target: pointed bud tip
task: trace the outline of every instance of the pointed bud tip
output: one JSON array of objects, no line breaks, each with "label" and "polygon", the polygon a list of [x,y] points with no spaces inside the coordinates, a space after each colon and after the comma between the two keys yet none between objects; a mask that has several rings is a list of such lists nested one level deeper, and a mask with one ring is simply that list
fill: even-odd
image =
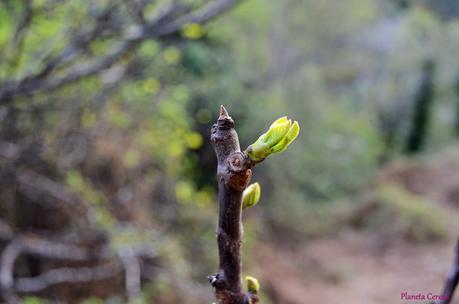
[{"label": "pointed bud tip", "polygon": [[220,107],[220,114],[218,119],[221,120],[228,119],[229,117],[229,115],[226,109],[222,104]]}]

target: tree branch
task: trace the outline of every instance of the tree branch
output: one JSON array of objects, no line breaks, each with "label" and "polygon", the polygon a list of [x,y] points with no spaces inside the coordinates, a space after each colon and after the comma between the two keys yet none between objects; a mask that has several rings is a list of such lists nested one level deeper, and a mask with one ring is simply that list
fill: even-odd
[{"label": "tree branch", "polygon": [[[57,89],[63,86],[93,75],[102,70],[110,67],[128,53],[134,50],[146,39],[164,38],[180,31],[183,26],[188,23],[205,23],[217,16],[228,10],[236,4],[239,0],[218,0],[212,2],[203,8],[196,10],[177,18],[170,18],[176,16],[177,12],[181,12],[180,5],[174,4],[164,12],[160,14],[151,22],[138,25],[139,28],[134,35],[130,35],[119,42],[114,51],[81,67],[77,65],[70,68],[59,77],[50,78],[51,73],[59,65],[76,57],[79,49],[72,46],[66,49],[59,55],[55,58],[50,60],[47,66],[41,71],[34,75],[30,75],[18,81],[6,81],[0,89],[0,103],[7,103],[12,101],[13,97],[30,95]],[[89,44],[98,35],[90,35],[90,39],[85,43]]]},{"label": "tree branch", "polygon": [[65,283],[72,283],[87,282],[101,280],[113,277],[120,269],[115,263],[108,263],[100,266],[90,267],[70,268],[70,267],[54,269],[34,277],[28,278],[19,278],[16,280],[15,289],[18,292],[37,292],[47,288],[48,287],[56,284]]},{"label": "tree branch", "polygon": [[129,12],[135,21],[135,22],[143,25],[147,25],[143,10],[143,5],[140,1],[136,0],[122,0],[129,11]]},{"label": "tree branch", "polygon": [[212,1],[206,6],[167,24],[161,27],[154,29],[152,29],[152,33],[159,37],[173,34],[181,30],[183,26],[189,23],[197,23],[201,24],[205,23],[227,11],[241,0],[220,0],[218,1]]},{"label": "tree branch", "polygon": [[10,43],[8,50],[8,54],[14,54],[13,60],[8,64],[7,75],[13,73],[14,66],[17,66],[21,58],[21,51],[25,35],[26,35],[26,30],[30,24],[33,14],[31,4],[32,0],[23,0],[22,3],[23,11],[22,15],[19,19]]},{"label": "tree branch", "polygon": [[14,265],[17,259],[21,252],[20,247],[14,242],[9,243],[3,251],[1,256],[0,263],[0,294],[3,294],[5,301],[15,297],[13,287],[14,283],[14,279],[13,275],[14,271]]},{"label": "tree branch", "polygon": [[452,267],[445,283],[445,285],[443,289],[442,295],[445,299],[440,300],[435,303],[438,304],[447,304],[451,303],[452,300],[454,295],[455,290],[459,282],[459,238],[458,240],[455,249],[455,254]]},{"label": "tree branch", "polygon": [[86,248],[70,244],[67,244],[50,241],[36,237],[28,236],[24,235],[15,238],[20,248],[25,252],[32,254],[54,259],[68,260],[75,261],[86,261],[93,257],[97,255]]},{"label": "tree branch", "polygon": [[9,225],[4,222],[0,219],[0,240],[10,240],[13,236],[13,232]]},{"label": "tree branch", "polygon": [[104,10],[96,16],[96,25],[90,30],[72,33],[73,38],[69,46],[63,49],[59,54],[52,58],[48,59],[46,65],[37,73],[25,76],[21,82],[31,82],[39,80],[48,76],[51,72],[64,65],[69,63],[77,57],[79,53],[88,47],[105,29],[105,24],[115,10],[115,5],[111,4]]},{"label": "tree branch", "polygon": [[16,174],[16,180],[19,191],[32,201],[37,203],[45,207],[57,208],[66,213],[84,219],[88,208],[86,206],[77,195],[70,191],[67,187],[40,174],[30,170],[21,169]]},{"label": "tree branch", "polygon": [[1,224],[0,229],[0,240],[5,241],[9,241],[9,244],[14,244],[15,247],[22,252],[33,255],[40,256],[52,259],[74,261],[87,261],[93,258],[106,258],[111,257],[110,249],[104,248],[97,250],[90,250],[82,246],[75,245],[66,243],[48,240],[32,234],[14,234],[11,228],[5,224]]},{"label": "tree branch", "polygon": [[139,297],[141,290],[141,274],[140,263],[139,259],[132,248],[127,247],[120,253],[120,257],[125,271],[125,283],[127,296],[129,302],[133,301]]},{"label": "tree branch", "polygon": [[220,304],[249,304],[251,299],[250,295],[242,292],[241,261],[241,251],[243,232],[241,216],[242,210],[242,198],[243,192],[250,180],[251,176],[251,168],[252,164],[246,155],[241,152],[239,142],[238,136],[234,128],[234,122],[228,114],[225,108],[222,106],[217,123],[212,128],[211,141],[214,147],[218,163],[217,175],[218,179],[218,187],[219,213],[217,233],[217,238],[219,254],[219,270],[217,274],[209,277],[209,281],[215,289],[215,294],[217,299]]}]

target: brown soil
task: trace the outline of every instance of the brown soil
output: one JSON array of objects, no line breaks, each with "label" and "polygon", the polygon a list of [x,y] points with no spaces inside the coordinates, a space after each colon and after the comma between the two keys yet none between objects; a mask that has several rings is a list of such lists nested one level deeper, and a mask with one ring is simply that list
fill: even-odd
[{"label": "brown soil", "polygon": [[437,294],[441,291],[443,281],[452,260],[453,240],[444,243],[416,245],[410,244],[403,244],[382,250],[375,250],[378,246],[370,236],[366,236],[352,232],[347,232],[335,237],[312,241],[294,250],[284,250],[271,244],[259,245],[257,259],[259,263],[255,270],[264,284],[263,289],[274,299],[274,303],[296,304],[321,303],[371,304],[388,303],[425,303],[429,301],[406,301],[400,299],[401,293],[406,291],[410,294],[426,294],[430,292]]}]

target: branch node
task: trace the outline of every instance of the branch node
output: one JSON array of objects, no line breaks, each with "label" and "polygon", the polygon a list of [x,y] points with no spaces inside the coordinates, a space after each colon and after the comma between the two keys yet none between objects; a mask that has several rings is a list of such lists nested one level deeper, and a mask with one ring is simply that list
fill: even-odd
[{"label": "branch node", "polygon": [[238,151],[236,151],[229,155],[227,159],[228,164],[228,168],[230,172],[237,173],[245,171],[251,168],[251,162],[247,155],[242,152]]},{"label": "branch node", "polygon": [[231,174],[229,176],[227,182],[228,185],[231,189],[239,191],[243,191],[247,186],[250,182],[252,174],[252,170],[248,168],[248,170],[237,173]]},{"label": "branch node", "polygon": [[215,288],[218,289],[226,289],[227,287],[227,285],[223,275],[220,273],[216,273],[218,274],[208,276],[209,283]]}]

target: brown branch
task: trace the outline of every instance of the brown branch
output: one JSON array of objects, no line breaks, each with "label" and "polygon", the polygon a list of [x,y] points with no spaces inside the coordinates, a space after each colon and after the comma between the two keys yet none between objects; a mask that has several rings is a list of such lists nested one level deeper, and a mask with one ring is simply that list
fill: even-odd
[{"label": "brown branch", "polygon": [[78,261],[86,261],[97,255],[85,248],[76,245],[60,243],[39,238],[25,235],[14,238],[18,243],[18,244],[23,251],[28,253],[45,257],[55,259]]},{"label": "brown branch", "polygon": [[3,295],[4,299],[9,301],[13,298],[15,298],[14,289],[13,291],[14,280],[13,276],[15,263],[21,252],[20,247],[16,242],[12,242],[7,245],[2,254],[0,260],[0,295]]},{"label": "brown branch", "polygon": [[[112,256],[109,249],[104,247],[98,250],[90,250],[82,246],[75,245],[56,241],[51,241],[35,235],[29,234],[14,234],[11,228],[1,222],[0,229],[0,240],[4,241],[8,241],[22,252],[33,255],[40,256],[52,259],[75,261],[87,261],[93,258],[108,258]],[[140,252],[147,256],[146,252]]]},{"label": "brown branch", "polygon": [[18,45],[23,37],[23,32],[25,28],[29,25],[32,17],[32,13],[31,0],[23,0],[22,3],[23,9],[23,13],[20,19],[19,20],[14,33],[13,38],[12,44],[14,45],[14,49],[16,49],[17,43]]},{"label": "brown branch", "polygon": [[[120,41],[114,51],[91,62],[82,66],[76,64],[65,71],[62,76],[50,77],[51,71],[55,70],[58,65],[67,62],[71,59],[76,58],[79,48],[71,47],[65,50],[57,58],[49,60],[51,63],[43,70],[34,75],[30,75],[18,81],[5,81],[3,85],[0,89],[0,102],[7,103],[12,101],[14,96],[25,96],[39,93],[41,92],[54,90],[66,85],[94,75],[102,70],[110,67],[117,62],[124,56],[137,48],[143,40],[158,38],[164,38],[167,36],[173,35],[180,31],[183,26],[188,23],[205,23],[228,10],[238,2],[237,0],[218,0],[212,2],[203,8],[193,11],[180,17],[176,17],[177,13],[184,12],[181,5],[175,4],[160,14],[153,20],[147,24],[141,24],[135,34],[125,38]],[[87,44],[98,37],[97,35],[91,35],[91,39],[85,43]]]},{"label": "brown branch", "polygon": [[127,297],[129,302],[133,301],[140,296],[141,289],[141,273],[140,262],[138,257],[135,253],[133,249],[129,247],[127,247],[119,253],[125,272],[125,285]]},{"label": "brown branch", "polygon": [[0,142],[0,158],[4,158],[5,159],[14,161],[20,157],[21,149],[19,145],[12,143],[1,141]]},{"label": "brown branch", "polygon": [[8,224],[4,222],[0,219],[0,240],[10,240],[13,236],[13,231],[9,226]]},{"label": "brown branch", "polygon": [[93,267],[67,268],[60,268],[51,270],[35,277],[27,278],[19,278],[17,279],[14,287],[17,292],[35,292],[43,290],[52,285],[63,283],[72,283],[87,282],[107,279],[112,277],[121,270],[115,263],[108,263],[103,265]]},{"label": "brown branch", "polygon": [[17,82],[6,84],[0,92],[0,100],[6,101],[11,100],[12,97],[22,95],[28,95],[35,94],[40,92],[53,90],[63,86],[93,75],[102,70],[110,67],[124,55],[137,46],[140,40],[128,40],[120,43],[114,51],[104,57],[82,66],[75,67],[69,71],[63,76],[53,79],[32,77],[33,81],[27,79]]},{"label": "brown branch", "polygon": [[205,23],[218,16],[225,12],[241,1],[239,0],[221,0],[217,1],[211,1],[207,6],[182,17],[163,26],[152,30],[158,37],[169,35],[181,30],[183,26],[189,23],[197,23],[201,24]]},{"label": "brown branch", "polygon": [[147,25],[146,19],[145,18],[143,9],[143,5],[140,1],[136,0],[122,0],[129,11],[130,15],[132,16],[136,23],[142,24],[143,25]]},{"label": "brown branch", "polygon": [[20,18],[18,18],[18,22],[15,29],[11,39],[10,43],[7,48],[7,59],[11,56],[11,60],[8,64],[5,75],[12,75],[15,67],[18,65],[21,58],[23,45],[27,30],[30,25],[33,15],[32,4],[32,0],[22,0],[22,14]]},{"label": "brown branch", "polygon": [[[10,303],[15,303],[16,296],[14,292],[37,292],[59,283],[72,283],[94,281],[110,278],[122,269],[118,262],[114,262],[114,256],[106,245],[96,251],[81,246],[47,240],[37,236],[14,234],[11,228],[6,224],[0,221],[0,240],[10,242],[3,251],[0,261],[0,293]],[[21,278],[13,279],[14,265],[17,258],[21,253],[44,257],[48,259],[87,262],[105,259],[111,261],[103,265],[97,266],[74,268],[69,267],[54,269],[32,278]],[[125,272],[126,292],[130,300],[137,298],[140,294],[142,270],[140,266],[142,257],[152,258],[157,257],[158,253],[150,248],[138,248],[128,247],[118,253]]]},{"label": "brown branch", "polygon": [[447,304],[451,303],[452,300],[454,295],[455,290],[459,282],[459,238],[458,240],[455,249],[455,254],[452,267],[445,283],[445,285],[443,289],[442,295],[444,299],[437,301],[436,304]]},{"label": "brown branch", "polygon": [[21,81],[21,83],[32,82],[39,80],[48,76],[51,72],[64,65],[69,63],[73,60],[78,57],[79,53],[85,50],[106,28],[107,18],[109,20],[115,9],[115,5],[111,4],[109,6],[96,16],[96,23],[94,27],[89,30],[70,33],[73,38],[69,46],[65,48],[56,56],[48,59],[47,62],[39,72],[34,74],[25,76]]},{"label": "brown branch", "polygon": [[243,230],[241,216],[242,198],[243,192],[250,180],[252,163],[240,150],[239,139],[234,127],[234,123],[224,107],[222,106],[217,123],[212,128],[211,141],[214,147],[218,163],[217,175],[218,179],[218,189],[219,211],[217,234],[217,238],[219,254],[219,270],[217,274],[209,277],[209,281],[215,289],[215,294],[217,299],[220,304],[246,304],[251,302],[251,295],[242,292],[241,261],[241,248],[243,236]]},{"label": "brown branch", "polygon": [[45,176],[30,170],[21,169],[16,174],[16,181],[20,192],[32,201],[45,207],[57,208],[72,216],[76,216],[84,220],[87,209],[86,205],[82,202],[78,196],[68,189],[68,187],[64,185],[52,180]]}]

